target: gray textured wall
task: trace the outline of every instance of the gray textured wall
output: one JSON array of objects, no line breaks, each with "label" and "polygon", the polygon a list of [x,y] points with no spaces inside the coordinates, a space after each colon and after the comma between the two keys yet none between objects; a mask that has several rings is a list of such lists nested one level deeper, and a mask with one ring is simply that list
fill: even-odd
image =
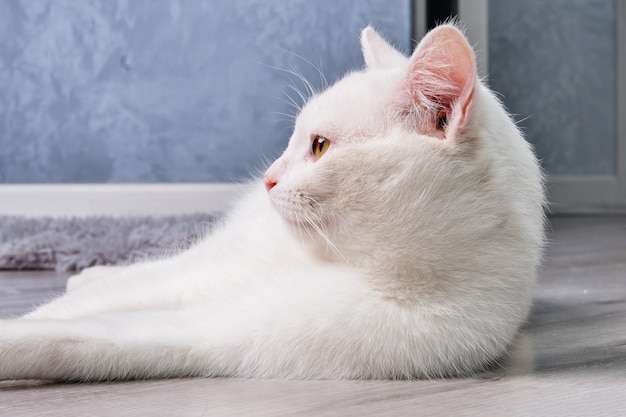
[{"label": "gray textured wall", "polygon": [[317,70],[305,61],[321,66],[330,83],[349,69],[363,66],[358,37],[361,29],[370,22],[405,52],[409,47],[410,27],[409,0],[373,0],[361,1],[335,0],[192,0],[5,0],[0,3],[0,183],[169,182],[227,181],[245,179],[263,166],[263,158],[272,159],[284,148],[292,125],[282,113],[291,114],[295,112],[285,100],[289,82],[304,88],[295,77],[275,68],[299,70],[317,86],[321,84]]},{"label": "gray textured wall", "polygon": [[489,5],[489,79],[493,88],[503,94],[503,100],[511,112],[517,114],[530,141],[534,143],[548,173],[555,175],[612,175],[615,170],[615,43],[614,2],[610,0],[491,0]]}]

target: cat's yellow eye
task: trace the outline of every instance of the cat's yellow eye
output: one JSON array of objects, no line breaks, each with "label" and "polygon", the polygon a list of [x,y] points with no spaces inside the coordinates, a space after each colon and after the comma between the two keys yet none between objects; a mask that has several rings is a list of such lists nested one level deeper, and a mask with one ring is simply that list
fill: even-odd
[{"label": "cat's yellow eye", "polygon": [[313,137],[312,146],[312,153],[316,160],[322,157],[329,147],[331,142],[326,138],[322,136],[317,135]]}]

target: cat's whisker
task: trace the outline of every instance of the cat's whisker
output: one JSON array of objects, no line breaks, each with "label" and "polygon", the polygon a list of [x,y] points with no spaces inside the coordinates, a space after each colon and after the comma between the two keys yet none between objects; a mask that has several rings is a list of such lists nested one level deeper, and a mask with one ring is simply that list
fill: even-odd
[{"label": "cat's whisker", "polygon": [[[301,227],[298,227],[298,232],[300,239],[303,244],[306,243],[306,240],[304,235],[305,229]],[[302,222],[299,213],[296,212],[296,223],[301,224]],[[310,231],[307,229],[306,228],[306,233],[309,234],[309,238],[311,237],[310,235]]]},{"label": "cat's whisker", "polygon": [[[316,231],[326,240],[324,241],[330,242],[330,239],[328,237],[328,231],[325,223],[321,220],[324,216],[323,210],[323,206],[316,200],[310,196],[304,195],[303,197],[309,202],[312,207],[316,209],[319,213],[314,218],[312,213],[308,219],[315,227]],[[337,248],[333,245],[332,245],[335,249]]]},{"label": "cat's whisker", "polygon": [[306,88],[307,88],[308,96],[309,99],[317,94],[317,91],[313,85],[312,85],[303,75],[301,79]]},{"label": "cat's whisker", "polygon": [[294,76],[297,77],[306,88],[308,93],[309,93],[309,98],[317,94],[316,90],[309,80],[300,72],[296,70],[293,66],[290,66],[290,69],[289,73]]},{"label": "cat's whisker", "polygon": [[308,102],[311,98],[317,94],[317,90],[307,78],[303,74],[291,67],[291,70],[287,71],[290,74],[297,78],[300,82],[306,89],[306,94],[302,93],[294,84],[290,85],[300,91],[301,97],[305,97],[304,103]]},{"label": "cat's whisker", "polygon": [[318,70],[320,75],[320,78],[322,85],[323,90],[326,90],[330,85],[324,73],[321,61],[321,59],[320,58],[319,66]]},{"label": "cat's whisker", "polygon": [[[289,210],[289,213],[287,213],[288,209],[283,205],[279,205],[278,209],[279,213],[282,218],[286,218],[292,216],[296,218],[294,220],[297,225],[307,224],[307,222],[303,221],[298,210]],[[302,227],[297,227],[297,233],[301,242],[304,244],[307,240],[305,238],[304,231],[306,231],[310,238],[311,236],[309,230]]]},{"label": "cat's whisker", "polygon": [[[519,126],[518,127],[527,120],[531,119],[534,115],[531,114],[518,120],[515,120],[515,124]],[[513,114],[512,116],[515,118],[518,115]]]},{"label": "cat's whisker", "polygon": [[[295,114],[291,116],[295,119],[297,115],[301,111],[303,106],[309,101],[310,97],[311,96],[304,93],[295,85],[291,82],[286,82],[286,87],[295,92],[301,101],[299,104],[288,92],[283,90],[282,93],[288,98],[286,99],[279,97],[275,97],[276,99],[289,105],[294,108]],[[278,70],[284,71],[300,79],[301,76],[296,73],[286,70],[274,67],[270,67]]]},{"label": "cat's whisker", "polygon": [[[301,72],[297,71],[291,64],[288,68],[283,68],[266,64],[259,63],[267,68],[283,72],[296,78],[302,82],[307,88],[311,94],[311,96],[315,94],[316,90],[312,85]],[[306,62],[313,66],[319,71],[322,71],[316,67],[309,61],[303,58]]]},{"label": "cat's whisker", "polygon": [[307,222],[317,233],[323,240],[331,251],[333,252],[345,262],[349,264],[348,258],[342,253],[330,239],[323,223],[320,219],[312,218],[311,216],[307,216]]},{"label": "cat's whisker", "polygon": [[[278,98],[280,102],[281,101],[285,103],[295,110],[295,113],[294,118],[298,116],[296,116],[301,110],[302,104],[298,103],[287,91],[283,91],[284,95],[285,95],[286,99],[282,98]],[[295,89],[295,87],[291,86],[288,87],[291,89]],[[301,97],[302,97],[301,93],[296,93]]]},{"label": "cat's whisker", "polygon": [[294,122],[296,118],[296,116],[292,114],[283,112],[272,112],[273,115],[282,116],[284,117],[280,119],[284,121],[286,120],[289,121]]},{"label": "cat's whisker", "polygon": [[286,104],[295,110],[295,112],[293,113],[288,113],[290,117],[291,117],[295,120],[297,117],[298,113],[300,110],[300,106],[294,99],[294,98],[289,95],[288,91],[283,90],[281,91],[282,95],[278,96],[274,96],[273,98],[279,102],[282,103]]},{"label": "cat's whisker", "polygon": [[[276,119],[277,122],[285,123],[286,125],[280,131],[280,135],[287,131],[292,132],[294,128],[296,120],[296,116],[297,115],[283,112],[272,112],[273,115],[278,116]],[[292,107],[296,107],[296,104],[287,100],[278,97],[278,100],[282,101]]]},{"label": "cat's whisker", "polygon": [[[299,99],[300,99],[302,104],[298,104],[297,103],[298,107],[299,112],[305,104],[309,101],[310,97],[311,96],[308,96],[304,93],[296,86],[292,84],[288,84],[287,87],[298,95]],[[294,103],[295,105],[296,101],[292,99],[294,98],[287,94],[287,95]]]},{"label": "cat's whisker", "polygon": [[[288,68],[283,68],[266,64],[259,62],[259,64],[267,68],[283,72],[296,78],[305,86],[306,94],[292,82],[286,83],[287,87],[296,93],[301,102],[299,104],[287,91],[283,91],[288,100],[277,97],[277,99],[291,106],[295,110],[295,114],[287,115],[290,122],[295,122],[296,117],[303,107],[313,96],[317,94],[317,90],[306,77],[292,66]],[[307,59],[285,49],[282,50],[299,58],[317,70],[319,74],[323,89],[327,88],[329,84],[322,71],[321,64],[317,66]]]},{"label": "cat's whisker", "polygon": [[[295,122],[294,122],[293,118],[288,117],[287,113],[275,112],[277,113],[273,113],[276,117],[275,121],[278,123],[285,124],[282,128],[279,133],[282,135],[283,134],[287,131],[287,132],[292,132],[294,127]],[[291,133],[289,133],[288,137],[289,135],[290,137]]]},{"label": "cat's whisker", "polygon": [[[282,91],[288,100],[277,97],[276,98],[288,104],[294,108],[296,115],[302,110],[302,108],[309,100],[313,94],[309,91],[309,95],[303,93],[298,87],[294,85],[292,80],[285,83],[287,87],[294,91],[301,100],[301,104],[296,102],[292,96],[285,91]],[[303,75],[294,69],[283,68],[259,62],[258,64],[270,69],[283,72],[294,77],[302,82],[308,90],[312,87]],[[295,115],[293,117],[295,121]]]},{"label": "cat's whisker", "polygon": [[321,62],[321,58],[319,64],[316,64],[303,56],[296,53],[292,51],[287,50],[283,48],[279,48],[289,54],[299,59],[308,64],[312,67],[318,72],[323,88],[326,89],[329,85],[328,81],[325,76]]},{"label": "cat's whisker", "polygon": [[301,90],[291,83],[287,84],[290,88],[294,90],[302,100],[304,104],[313,96],[317,94],[317,92],[313,85],[308,81],[304,75],[303,75],[292,66],[289,68],[282,68],[273,66],[265,65],[266,67],[280,71],[292,76],[299,80],[305,87],[308,94],[304,94]]},{"label": "cat's whisker", "polygon": [[261,64],[268,68],[286,73],[287,74],[295,77],[301,80],[303,80],[305,77],[291,66],[288,68],[283,68],[275,66],[265,64]]}]

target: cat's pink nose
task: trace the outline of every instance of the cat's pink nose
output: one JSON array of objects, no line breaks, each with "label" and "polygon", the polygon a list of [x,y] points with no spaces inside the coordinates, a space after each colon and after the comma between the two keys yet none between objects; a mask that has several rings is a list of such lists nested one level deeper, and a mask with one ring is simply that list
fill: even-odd
[{"label": "cat's pink nose", "polygon": [[277,182],[269,178],[267,174],[265,174],[264,177],[264,183],[265,187],[268,192],[275,186],[276,186]]}]

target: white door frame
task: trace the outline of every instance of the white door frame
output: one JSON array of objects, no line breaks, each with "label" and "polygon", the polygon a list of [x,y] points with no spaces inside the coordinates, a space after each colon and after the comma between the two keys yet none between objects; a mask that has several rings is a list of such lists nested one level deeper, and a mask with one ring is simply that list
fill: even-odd
[{"label": "white door frame", "polygon": [[622,214],[626,213],[626,2],[619,0],[615,0],[615,75],[616,91],[615,114],[615,171],[613,175],[591,176],[554,176],[549,179],[548,189],[552,213],[589,213]]},{"label": "white door frame", "polygon": [[621,204],[625,212],[626,210],[626,1],[615,0],[616,16],[616,80],[617,94],[616,113],[617,169],[619,188],[618,192],[619,194],[618,200]]}]

